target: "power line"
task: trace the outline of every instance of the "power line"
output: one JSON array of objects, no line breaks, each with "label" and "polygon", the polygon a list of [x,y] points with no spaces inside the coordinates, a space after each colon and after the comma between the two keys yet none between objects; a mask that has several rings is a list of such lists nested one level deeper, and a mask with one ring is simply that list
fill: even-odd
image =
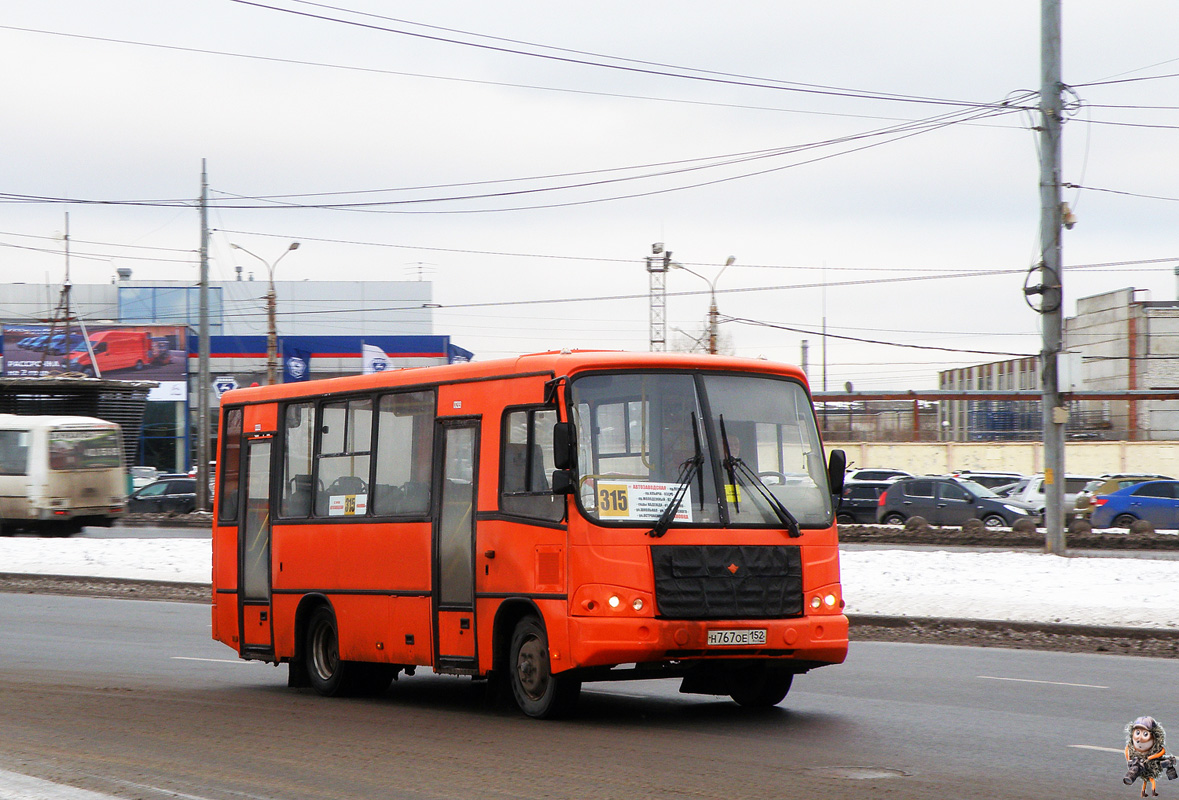
[{"label": "power line", "polygon": [[[912,123],[904,123],[872,131],[816,142],[768,150],[714,157],[710,163],[699,164],[694,162],[708,159],[694,159],[681,163],[693,165],[642,175],[621,177],[563,185],[474,194],[409,199],[320,204],[302,203],[281,203],[252,206],[239,203],[210,203],[209,207],[239,210],[285,208],[374,211],[378,213],[487,213],[573,206],[642,197],[703,187],[766,174],[813,163],[898,141],[982,117],[1016,113],[1014,108],[1000,110],[952,112]],[[636,193],[591,199],[539,205],[477,209],[410,211],[388,208],[397,206],[478,200],[499,199],[516,196],[597,187],[622,182],[664,177],[769,158],[776,158],[818,148],[847,144],[879,137],[887,138],[836,152],[788,164],[695,183]],[[172,207],[194,207],[194,200],[101,200],[0,193],[0,202],[117,205]]]},{"label": "power line", "polygon": [[862,343],[911,349],[930,350],[968,354],[975,354],[1014,357],[1033,357],[1035,354],[944,347],[940,346],[892,342],[835,334],[828,332],[810,330],[762,321],[735,317],[725,317],[722,321],[739,323],[753,326],[770,328],[808,335],[816,335],[821,337]]},{"label": "power line", "polygon": [[36,34],[197,54],[357,72],[500,87],[564,93],[578,95],[734,109],[849,118],[906,121],[900,118],[843,112],[831,112],[757,105],[676,98],[581,89],[411,72],[353,65],[348,65],[172,45],[5,25],[0,25],[0,29]]},{"label": "power line", "polygon": [[[747,76],[723,77],[724,73],[715,73],[683,67],[669,66],[665,69],[652,69],[535,52],[513,48],[467,41],[349,20],[261,3],[254,0],[229,0],[238,4],[321,21],[415,38],[497,52],[572,64],[711,83],[831,96],[977,108],[995,108],[994,104],[983,104],[953,100],[878,92],[870,92],[787,82]],[[667,70],[686,70],[706,73],[699,76]],[[614,58],[594,55],[597,58]]]}]

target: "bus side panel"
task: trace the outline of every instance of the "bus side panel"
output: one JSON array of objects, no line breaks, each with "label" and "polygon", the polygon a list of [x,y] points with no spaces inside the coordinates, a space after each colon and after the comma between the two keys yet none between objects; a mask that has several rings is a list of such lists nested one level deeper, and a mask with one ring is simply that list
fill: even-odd
[{"label": "bus side panel", "polygon": [[341,575],[348,575],[348,588],[364,590],[385,590],[430,592],[431,586],[431,524],[426,522],[340,526],[338,551]]},{"label": "bus side panel", "polygon": [[272,577],[274,588],[274,628],[276,656],[293,657],[296,647],[294,624],[299,598],[310,592],[327,595],[337,616],[342,657],[349,659],[423,665],[431,664],[430,563],[430,522],[369,524],[328,524],[276,525],[273,530],[272,551]]},{"label": "bus side panel", "polygon": [[233,527],[215,527],[213,532],[212,575],[212,637],[240,651],[241,646],[238,628],[238,597],[236,593],[238,582],[237,541],[237,529]]},{"label": "bus side panel", "polygon": [[[546,625],[564,631],[568,569],[566,561],[567,540],[566,531],[504,520],[485,520],[479,522],[475,555],[477,597],[481,596],[478,605],[477,626],[479,665],[481,672],[492,669],[493,619],[500,602],[497,598],[489,603],[485,595],[531,597],[535,600],[543,596],[557,597],[557,603],[545,612]],[[550,639],[555,631],[549,630]]]}]

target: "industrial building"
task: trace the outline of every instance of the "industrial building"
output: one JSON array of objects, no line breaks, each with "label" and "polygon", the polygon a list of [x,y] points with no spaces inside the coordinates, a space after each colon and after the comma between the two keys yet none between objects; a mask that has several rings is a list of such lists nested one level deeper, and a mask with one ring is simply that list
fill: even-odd
[{"label": "industrial building", "polygon": [[273,320],[277,382],[328,378],[374,370],[442,364],[471,359],[473,354],[433,331],[432,281],[274,281],[274,316],[268,313],[270,281],[239,280],[210,282],[208,292],[210,347],[210,385],[198,386],[199,287],[188,281],[135,281],[124,267],[110,284],[77,284],[70,287],[68,330],[60,312],[61,287],[18,283],[6,285],[0,304],[2,376],[26,378],[74,373],[112,379],[157,382],[148,395],[134,461],[168,472],[186,471],[193,463],[198,391],[210,392],[210,407],[216,409],[220,394],[234,387],[267,383],[270,357],[268,348]]},{"label": "industrial building", "polygon": [[[1179,392],[1179,300],[1152,301],[1144,290],[1126,288],[1077,300],[1076,315],[1064,321],[1064,350],[1059,377],[1062,391],[1123,392],[1146,390]],[[1179,400],[1147,399],[1075,401],[1069,404],[1068,437],[1074,439],[1179,440]],[[957,400],[942,402],[941,421],[944,439],[952,441],[1039,439],[1042,423],[1038,400]],[[948,370],[939,373],[939,389],[946,391],[985,390],[990,391],[1041,390],[1039,357],[1027,357]]]}]

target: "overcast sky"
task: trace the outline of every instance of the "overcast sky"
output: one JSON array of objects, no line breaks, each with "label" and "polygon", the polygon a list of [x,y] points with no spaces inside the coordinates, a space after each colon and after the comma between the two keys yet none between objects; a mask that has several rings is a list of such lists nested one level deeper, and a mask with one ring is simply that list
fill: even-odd
[{"label": "overcast sky", "polygon": [[[721,319],[722,340],[735,354],[798,362],[806,339],[814,388],[933,388],[938,370],[1003,356],[872,344],[838,338],[1027,355],[1039,351],[1039,319],[1023,302],[1023,273],[1038,260],[1039,196],[1034,106],[1040,79],[1039,3],[1034,0],[843,2],[444,2],[245,0],[0,0],[0,152],[0,282],[61,282],[61,232],[69,212],[74,283],[109,282],[117,267],[132,267],[136,278],[198,279],[200,160],[209,164],[212,277],[230,279],[236,263],[265,277],[260,263],[229,247],[232,241],[271,261],[296,240],[303,244],[277,267],[279,280],[435,280],[435,332],[486,358],[564,346],[647,350],[649,335],[646,256],[661,241],[685,267],[715,282]],[[1063,70],[1076,102],[1064,132],[1064,182],[1085,187],[1064,192],[1079,221],[1064,239],[1066,312],[1072,315],[1077,298],[1125,287],[1147,289],[1154,300],[1175,299],[1179,247],[1179,2],[1064,0]],[[708,306],[708,281],[678,269],[667,276],[669,343],[701,335]]]}]

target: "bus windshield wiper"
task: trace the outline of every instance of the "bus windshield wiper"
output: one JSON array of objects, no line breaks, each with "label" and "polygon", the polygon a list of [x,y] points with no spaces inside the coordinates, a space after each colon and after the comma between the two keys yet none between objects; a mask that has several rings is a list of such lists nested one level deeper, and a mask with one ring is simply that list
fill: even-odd
[{"label": "bus windshield wiper", "polygon": [[787,530],[788,535],[792,538],[801,537],[801,530],[797,520],[785,505],[765,484],[757,473],[752,470],[741,458],[732,455],[726,431],[723,415],[718,418],[724,453],[723,463],[733,489],[733,502],[735,511],[740,514],[737,475],[744,477],[747,484],[754,488],[766,501]]},{"label": "bus windshield wiper", "polygon": [[696,413],[691,414],[695,454],[682,463],[675,493],[651,530],[646,534],[654,538],[660,538],[666,534],[672,521],[675,517],[690,486],[693,477],[699,476],[700,484],[701,508],[704,508],[703,487],[703,472],[701,468],[704,462],[700,441]]}]

